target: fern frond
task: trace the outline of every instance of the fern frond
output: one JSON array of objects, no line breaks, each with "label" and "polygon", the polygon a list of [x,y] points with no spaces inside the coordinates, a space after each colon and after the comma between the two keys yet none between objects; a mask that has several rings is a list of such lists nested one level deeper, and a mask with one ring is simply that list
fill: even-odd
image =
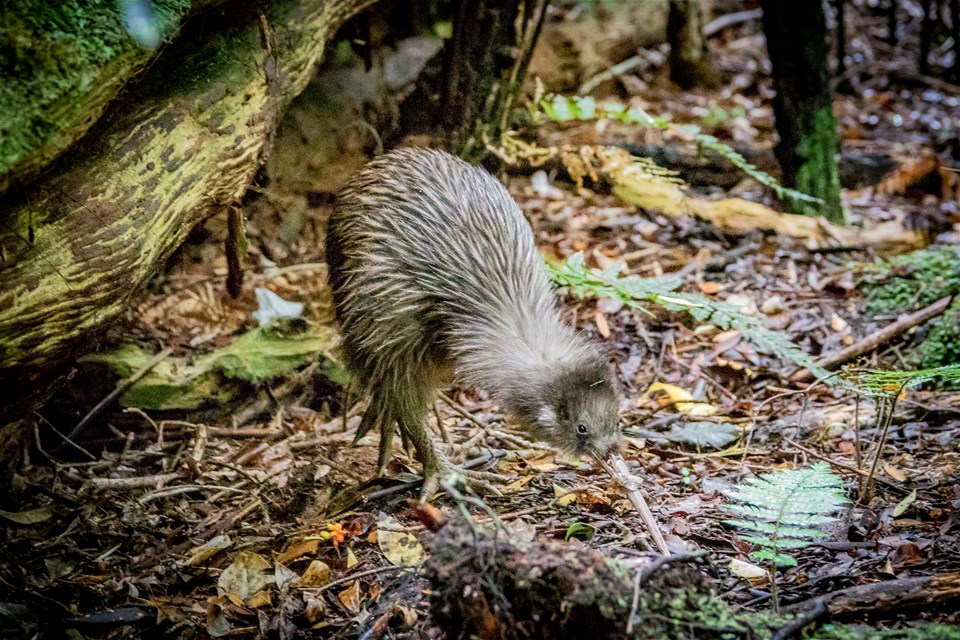
[{"label": "fern frond", "polygon": [[606,101],[599,104],[591,97],[548,95],[541,97],[531,108],[535,122],[543,121],[540,113],[553,121],[561,123],[578,120],[590,120],[607,119],[663,131],[674,130],[682,133],[682,137],[690,140],[699,147],[712,150],[761,184],[773,190],[780,200],[791,199],[822,205],[822,200],[782,185],[773,177],[750,163],[738,152],[727,144],[708,134],[703,133],[696,125],[677,125],[663,118],[654,117],[638,106],[627,108],[624,104],[613,101]]},{"label": "fern frond", "polygon": [[839,376],[844,386],[864,396],[895,399],[904,389],[917,386],[926,382],[935,381],[944,386],[960,383],[960,364],[911,371],[889,370],[852,369],[843,371]]},{"label": "fern frond", "polygon": [[756,558],[782,564],[794,564],[792,557],[781,551],[789,549],[801,549],[810,545],[813,539],[827,536],[818,527],[834,521],[832,514],[849,502],[840,489],[840,480],[827,463],[819,462],[804,468],[760,475],[747,479],[741,486],[723,493],[736,502],[724,506],[727,510],[744,518],[724,521],[730,525],[751,532],[742,538],[760,548],[751,554]]},{"label": "fern frond", "polygon": [[640,301],[649,301],[659,305],[670,311],[686,312],[700,322],[709,322],[724,330],[735,329],[748,341],[761,351],[788,359],[810,370],[818,378],[829,376],[828,372],[817,365],[815,359],[790,340],[786,334],[766,328],[760,319],[747,315],[735,306],[697,294],[676,291],[682,283],[681,278],[671,277],[648,279],[620,276],[619,266],[603,271],[590,269],[585,266],[581,254],[574,254],[558,265],[547,264],[548,275],[558,287],[565,288],[580,298],[590,295],[615,299],[632,308],[643,310]]}]

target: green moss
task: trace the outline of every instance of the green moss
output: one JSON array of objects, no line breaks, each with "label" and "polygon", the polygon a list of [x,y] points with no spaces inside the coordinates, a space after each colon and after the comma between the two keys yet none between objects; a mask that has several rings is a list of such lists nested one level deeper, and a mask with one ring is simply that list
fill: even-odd
[{"label": "green moss", "polygon": [[944,247],[946,248],[920,250],[868,267],[865,273],[864,285],[868,295],[867,312],[875,314],[890,314],[913,310],[926,306],[948,295],[960,294],[960,247]]},{"label": "green moss", "polygon": [[[64,136],[81,121],[92,116],[85,109],[102,105],[113,95],[105,95],[100,104],[87,104],[82,98],[92,91],[107,92],[112,85],[116,91],[135,69],[148,61],[152,52],[140,46],[124,27],[121,0],[14,0],[3,3],[0,13],[0,176],[57,137]],[[152,8],[156,29],[162,38],[170,38],[191,5],[190,0],[142,0]]]},{"label": "green moss", "polygon": [[813,126],[805,138],[800,141],[796,153],[805,160],[797,172],[795,188],[801,192],[822,200],[824,204],[816,204],[794,199],[790,201],[796,212],[822,216],[835,223],[844,224],[846,220],[840,201],[840,189],[836,127],[836,123],[832,108],[828,106],[818,111],[814,119]]},{"label": "green moss", "polygon": [[904,629],[880,629],[859,625],[842,626],[829,624],[802,637],[808,640],[960,640],[960,627],[933,624]]},{"label": "green moss", "polygon": [[867,296],[866,311],[871,314],[890,315],[917,310],[947,296],[958,296],[946,312],[928,324],[926,337],[915,354],[915,363],[924,368],[932,368],[960,362],[960,247],[947,247],[913,252],[870,267],[866,270],[863,283]]}]

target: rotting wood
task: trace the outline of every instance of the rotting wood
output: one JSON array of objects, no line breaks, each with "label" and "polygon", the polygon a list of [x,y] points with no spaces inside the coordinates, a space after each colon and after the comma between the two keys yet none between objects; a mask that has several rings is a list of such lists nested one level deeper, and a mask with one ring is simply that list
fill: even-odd
[{"label": "rotting wood", "polygon": [[[947,574],[891,580],[855,586],[824,595],[816,599],[824,602],[832,618],[839,620],[859,620],[865,615],[880,613],[885,616],[917,609],[943,608],[941,610],[956,610],[960,605],[960,573],[955,572]],[[807,601],[787,606],[785,612],[799,612],[810,608],[815,601]]]}]

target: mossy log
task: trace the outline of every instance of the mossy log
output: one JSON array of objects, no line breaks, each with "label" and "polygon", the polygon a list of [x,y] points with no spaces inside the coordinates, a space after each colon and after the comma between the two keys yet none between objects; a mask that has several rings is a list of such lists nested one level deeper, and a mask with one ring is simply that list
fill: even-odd
[{"label": "mossy log", "polygon": [[[283,108],[306,86],[333,32],[350,16],[371,4],[374,0],[283,0],[268,7],[246,2],[229,3],[184,25],[179,36],[70,151],[64,154],[32,188],[7,193],[0,207],[0,386],[20,398],[43,391],[50,374],[61,373],[78,351],[87,350],[93,337],[121,315],[127,300],[153,276],[196,223],[238,201],[267,153]],[[23,410],[29,403],[0,405],[0,423]]]},{"label": "mossy log", "polygon": [[[0,193],[38,172],[82,136],[97,120],[126,84],[145,68],[158,52],[161,43],[173,37],[186,17],[210,4],[212,0],[153,0],[150,4],[147,28],[150,32],[138,41],[126,28],[133,16],[124,16],[123,3],[106,4],[79,0],[7,0],[0,9]],[[134,10],[133,3],[125,3]]]}]

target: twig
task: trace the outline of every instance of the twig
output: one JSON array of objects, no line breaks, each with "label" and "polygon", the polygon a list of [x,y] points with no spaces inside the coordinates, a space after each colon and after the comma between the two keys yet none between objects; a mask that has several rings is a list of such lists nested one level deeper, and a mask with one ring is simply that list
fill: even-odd
[{"label": "twig", "polygon": [[[902,316],[896,321],[834,354],[829,355],[821,359],[817,364],[825,369],[832,369],[875,349],[886,342],[927,321],[943,313],[950,306],[953,296],[947,296],[918,311]],[[803,369],[791,375],[789,379],[794,382],[804,382],[812,379],[813,375],[809,370]]]},{"label": "twig", "polygon": [[380,567],[363,571],[352,575],[339,578],[317,588],[316,593],[320,593],[336,586],[342,585],[364,577],[381,573],[392,571],[405,571],[417,569],[419,565],[387,565],[389,566]]},{"label": "twig", "polygon": [[763,13],[761,9],[748,10],[736,12],[720,16],[709,22],[703,27],[703,33],[704,37],[710,37],[731,26],[761,18]]},{"label": "twig", "polygon": [[156,475],[124,478],[94,478],[89,481],[95,488],[102,489],[132,489],[141,488],[163,483],[181,477],[181,473],[165,473]]},{"label": "twig", "polygon": [[772,636],[771,640],[786,640],[802,631],[805,627],[819,620],[827,615],[829,611],[821,598],[817,598],[814,602],[813,606],[810,611],[806,612],[782,626]]},{"label": "twig", "polygon": [[622,457],[615,455],[610,457],[609,462],[597,455],[596,458],[612,477],[621,483],[627,491],[628,497],[640,514],[643,521],[660,552],[665,556],[670,556],[671,553],[660,531],[658,523],[652,513],[639,487],[639,483],[631,480],[632,476]]},{"label": "twig", "polygon": [[128,378],[118,383],[116,388],[89,411],[67,436],[66,440],[73,440],[78,436],[86,425],[98,416],[116,399],[157,365],[172,353],[172,348],[168,347],[160,351],[141,368]]},{"label": "twig", "polygon": [[[800,450],[810,456],[828,463],[833,466],[850,472],[863,477],[869,476],[869,472],[845,463],[834,460],[814,450],[804,446],[785,436],[781,436],[784,441]],[[899,493],[908,493],[902,486],[885,480],[881,478],[876,478],[878,482]]]},{"label": "twig", "polygon": [[65,435],[60,431],[51,423],[38,413],[34,414],[50,429],[68,444],[82,453],[92,461],[98,460],[96,456],[95,456],[86,449],[73,441],[70,437]]}]

